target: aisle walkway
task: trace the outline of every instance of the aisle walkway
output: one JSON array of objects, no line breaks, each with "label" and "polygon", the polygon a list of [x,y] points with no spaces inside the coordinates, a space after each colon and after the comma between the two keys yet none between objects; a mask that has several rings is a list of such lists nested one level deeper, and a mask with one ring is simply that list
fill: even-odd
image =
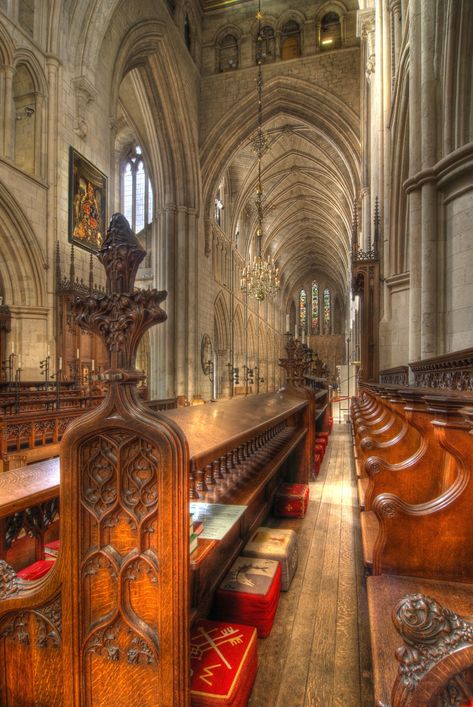
[{"label": "aisle walkway", "polygon": [[370,707],[373,701],[371,686],[366,600],[362,578],[363,573],[359,540],[359,521],[348,425],[343,423],[334,427],[318,480],[310,484],[310,499],[308,512],[304,520],[274,521],[275,525],[295,528],[299,537],[299,566],[289,592],[282,593],[277,615],[270,637],[259,641],[260,667],[250,703],[251,707]]}]

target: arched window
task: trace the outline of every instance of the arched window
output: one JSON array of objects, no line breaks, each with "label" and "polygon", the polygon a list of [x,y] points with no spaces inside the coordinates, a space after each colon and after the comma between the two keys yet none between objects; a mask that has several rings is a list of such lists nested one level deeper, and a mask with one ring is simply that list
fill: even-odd
[{"label": "arched window", "polygon": [[319,326],[319,287],[317,282],[312,282],[311,301],[311,324],[313,330],[317,330]]},{"label": "arched window", "polygon": [[324,320],[324,333],[329,334],[331,325],[331,294],[329,289],[325,287],[324,292],[324,310],[323,314]]},{"label": "arched window", "polygon": [[38,136],[38,127],[39,115],[37,109],[37,96],[32,75],[28,67],[24,64],[19,64],[16,69],[13,81],[13,95],[15,114],[15,162],[19,168],[31,174],[38,173],[40,165],[36,164],[37,158],[35,147]]},{"label": "arched window", "polygon": [[124,163],[122,169],[122,203],[121,208],[131,227],[134,232],[138,233],[151,223],[153,218],[153,192],[151,182],[148,176],[142,155],[141,148],[137,145]]},{"label": "arched window", "polygon": [[341,46],[341,25],[339,15],[335,12],[332,11],[325,14],[322,19],[321,23],[320,38],[320,49],[333,49]]},{"label": "arched window", "polygon": [[261,32],[257,39],[256,50],[256,63],[261,58],[262,63],[267,63],[274,60],[275,56],[275,35],[273,27],[267,25],[261,28]]},{"label": "arched window", "polygon": [[282,30],[281,47],[281,60],[287,60],[292,59],[300,56],[300,29],[298,24],[293,19],[284,25]]},{"label": "arched window", "polygon": [[186,46],[189,51],[191,51],[192,43],[192,36],[190,23],[188,15],[186,14],[184,22],[184,38]]},{"label": "arched window", "polygon": [[307,297],[305,289],[301,289],[299,297],[299,322],[300,328],[304,331],[306,330],[307,316]]},{"label": "arched window", "polygon": [[223,226],[223,216],[222,211],[223,213],[224,205],[222,199],[222,190],[219,186],[215,199],[215,212],[214,214],[216,223],[220,226]]},{"label": "arched window", "polygon": [[219,71],[224,72],[238,68],[238,40],[234,35],[228,34],[223,39],[220,45],[219,60]]}]

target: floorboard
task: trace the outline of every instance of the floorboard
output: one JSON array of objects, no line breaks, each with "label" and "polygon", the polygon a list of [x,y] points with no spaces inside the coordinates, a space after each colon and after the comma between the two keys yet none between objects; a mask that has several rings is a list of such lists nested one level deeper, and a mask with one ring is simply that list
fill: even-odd
[{"label": "floorboard", "polygon": [[360,554],[359,517],[349,426],[343,423],[334,427],[319,477],[310,484],[310,498],[308,511],[305,520],[270,519],[273,526],[294,528],[298,532],[299,548],[299,565],[289,592],[282,593],[271,636],[258,642],[260,667],[249,705],[255,707],[366,707],[373,705],[365,584]]}]

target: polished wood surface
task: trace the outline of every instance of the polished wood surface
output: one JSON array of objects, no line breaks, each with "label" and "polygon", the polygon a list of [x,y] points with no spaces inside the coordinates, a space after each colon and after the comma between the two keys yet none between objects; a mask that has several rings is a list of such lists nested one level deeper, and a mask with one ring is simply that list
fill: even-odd
[{"label": "polished wood surface", "polygon": [[0,517],[12,514],[24,508],[26,500],[29,507],[59,495],[60,477],[60,464],[59,457],[33,464],[23,468],[9,471],[0,474]]}]

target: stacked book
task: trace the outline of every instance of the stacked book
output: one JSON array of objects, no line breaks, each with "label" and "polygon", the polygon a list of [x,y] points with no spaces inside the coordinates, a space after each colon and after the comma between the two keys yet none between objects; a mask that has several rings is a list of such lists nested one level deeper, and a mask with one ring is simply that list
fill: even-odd
[{"label": "stacked book", "polygon": [[189,531],[190,545],[190,555],[197,549],[198,541],[198,537],[202,532],[204,527],[202,521],[198,520],[194,520],[194,517],[192,513],[190,513]]}]

